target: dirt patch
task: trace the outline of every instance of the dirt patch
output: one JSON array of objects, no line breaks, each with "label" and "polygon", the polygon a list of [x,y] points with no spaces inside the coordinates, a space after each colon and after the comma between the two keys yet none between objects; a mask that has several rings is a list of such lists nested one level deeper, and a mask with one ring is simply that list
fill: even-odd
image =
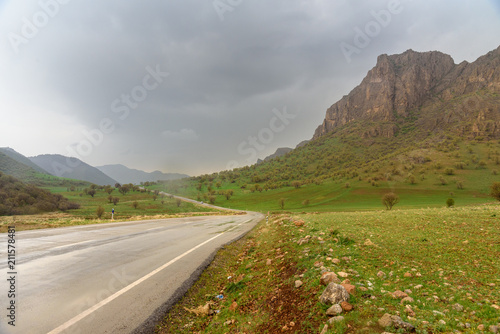
[{"label": "dirt patch", "polygon": [[[299,288],[293,287],[292,279],[297,273],[296,263],[286,262],[280,270],[280,278],[283,283],[274,288],[266,300],[267,307],[267,311],[269,315],[269,321],[259,326],[256,332],[261,333],[317,333],[317,329],[308,328],[302,327],[308,317],[309,319],[309,312],[311,305],[316,303],[314,297],[317,294],[313,291],[305,291]],[[319,324],[313,326],[319,328]]]}]

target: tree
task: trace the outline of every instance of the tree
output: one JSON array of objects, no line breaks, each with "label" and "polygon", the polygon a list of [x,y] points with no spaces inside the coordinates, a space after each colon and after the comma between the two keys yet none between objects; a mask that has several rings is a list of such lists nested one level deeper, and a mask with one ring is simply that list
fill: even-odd
[{"label": "tree", "polygon": [[291,185],[295,188],[297,189],[301,187],[302,183],[299,181],[292,181]]},{"label": "tree", "polygon": [[135,200],[132,204],[132,206],[135,208],[133,209],[137,209],[139,205],[140,204],[136,201]]},{"label": "tree", "polygon": [[89,189],[87,192],[87,194],[91,196],[92,197],[94,197],[95,193],[96,195],[96,190],[94,189]]},{"label": "tree", "polygon": [[286,200],[285,198],[280,198],[279,201],[279,205],[281,209],[284,209]]},{"label": "tree", "polygon": [[182,200],[178,198],[176,200],[176,206],[179,207],[181,206],[182,202]]},{"label": "tree", "polygon": [[100,218],[101,220],[102,215],[104,214],[105,210],[102,206],[98,206],[98,208],[96,210],[96,214],[99,220]]},{"label": "tree", "polygon": [[120,199],[117,197],[113,197],[112,201],[114,205],[118,205],[116,204],[118,203]]},{"label": "tree", "polygon": [[390,193],[386,193],[382,198],[382,202],[386,207],[387,210],[391,210],[393,206],[399,203],[399,196],[396,194],[392,192],[388,192]]},{"label": "tree", "polygon": [[229,200],[233,194],[235,192],[231,189],[227,189],[229,190],[226,190],[224,194],[227,200]]},{"label": "tree", "polygon": [[113,196],[111,195],[108,196],[109,203],[112,203],[113,201]]},{"label": "tree", "polygon": [[127,185],[122,185],[122,186],[118,188],[120,193],[122,193],[122,195],[126,195],[130,190],[130,187]]},{"label": "tree", "polygon": [[500,182],[496,182],[492,184],[491,189],[491,193],[490,193],[492,197],[499,201],[500,201]]},{"label": "tree", "polygon": [[454,199],[450,198],[446,201],[446,204],[448,208],[453,207],[455,203]]}]

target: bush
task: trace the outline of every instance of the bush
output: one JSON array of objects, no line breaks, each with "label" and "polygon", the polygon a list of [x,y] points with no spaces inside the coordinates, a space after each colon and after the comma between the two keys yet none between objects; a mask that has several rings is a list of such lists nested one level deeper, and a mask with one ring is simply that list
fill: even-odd
[{"label": "bush", "polygon": [[446,168],[444,173],[447,175],[454,175],[454,169],[450,168]]},{"label": "bush", "polygon": [[279,205],[281,209],[284,209],[286,200],[287,199],[281,198],[279,200]]},{"label": "bush", "polygon": [[455,203],[454,199],[450,198],[446,201],[446,204],[448,208],[449,208],[454,206],[455,204]]},{"label": "bush", "polygon": [[387,210],[391,210],[393,206],[399,203],[399,196],[392,192],[388,193],[386,193],[382,198],[382,202],[385,206]]},{"label": "bush", "polygon": [[494,182],[491,187],[491,191],[490,195],[497,200],[500,201],[500,182]]},{"label": "bush", "polygon": [[98,219],[101,219],[102,215],[104,214],[105,210],[102,206],[98,206],[98,208],[96,210],[96,214]]},{"label": "bush", "polygon": [[302,204],[304,206],[308,206],[310,204],[310,200],[307,199],[303,201]]},{"label": "bush", "polygon": [[132,204],[132,207],[135,209],[137,209],[139,205],[140,204],[136,201],[135,200]]}]

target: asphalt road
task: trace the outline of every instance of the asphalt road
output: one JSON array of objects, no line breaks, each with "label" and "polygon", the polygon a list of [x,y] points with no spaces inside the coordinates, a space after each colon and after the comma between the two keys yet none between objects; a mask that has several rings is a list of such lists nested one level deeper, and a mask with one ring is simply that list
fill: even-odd
[{"label": "asphalt road", "polygon": [[[17,232],[15,236],[16,256],[15,274],[11,276],[7,263],[7,234],[0,234],[0,333],[44,334],[69,333],[73,334],[126,333],[146,333],[165,310],[183,294],[209,262],[217,249],[247,233],[264,215],[249,212],[247,215],[201,217],[90,225],[64,228]],[[15,300],[15,327],[8,324],[9,302]],[[12,288],[8,279],[14,275],[15,298],[7,297]]]}]

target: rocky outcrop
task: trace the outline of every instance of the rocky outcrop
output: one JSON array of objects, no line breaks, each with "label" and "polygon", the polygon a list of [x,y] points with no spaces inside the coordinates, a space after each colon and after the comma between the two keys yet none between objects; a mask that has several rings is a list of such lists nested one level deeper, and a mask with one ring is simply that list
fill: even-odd
[{"label": "rocky outcrop", "polygon": [[[366,137],[392,137],[398,133],[401,120],[411,118],[418,125],[430,131],[437,126],[449,124],[467,123],[462,131],[467,131],[476,135],[486,135],[500,136],[500,111],[498,93],[500,93],[500,47],[472,63],[465,62],[456,65],[450,56],[437,51],[421,53],[409,50],[399,55],[379,55],[376,65],[358,86],[327,110],[324,122],[316,130],[313,139],[320,137],[354,121],[363,121],[371,126],[364,128],[361,136]],[[485,98],[484,94],[478,97],[471,94],[487,91],[491,96]]]}]

